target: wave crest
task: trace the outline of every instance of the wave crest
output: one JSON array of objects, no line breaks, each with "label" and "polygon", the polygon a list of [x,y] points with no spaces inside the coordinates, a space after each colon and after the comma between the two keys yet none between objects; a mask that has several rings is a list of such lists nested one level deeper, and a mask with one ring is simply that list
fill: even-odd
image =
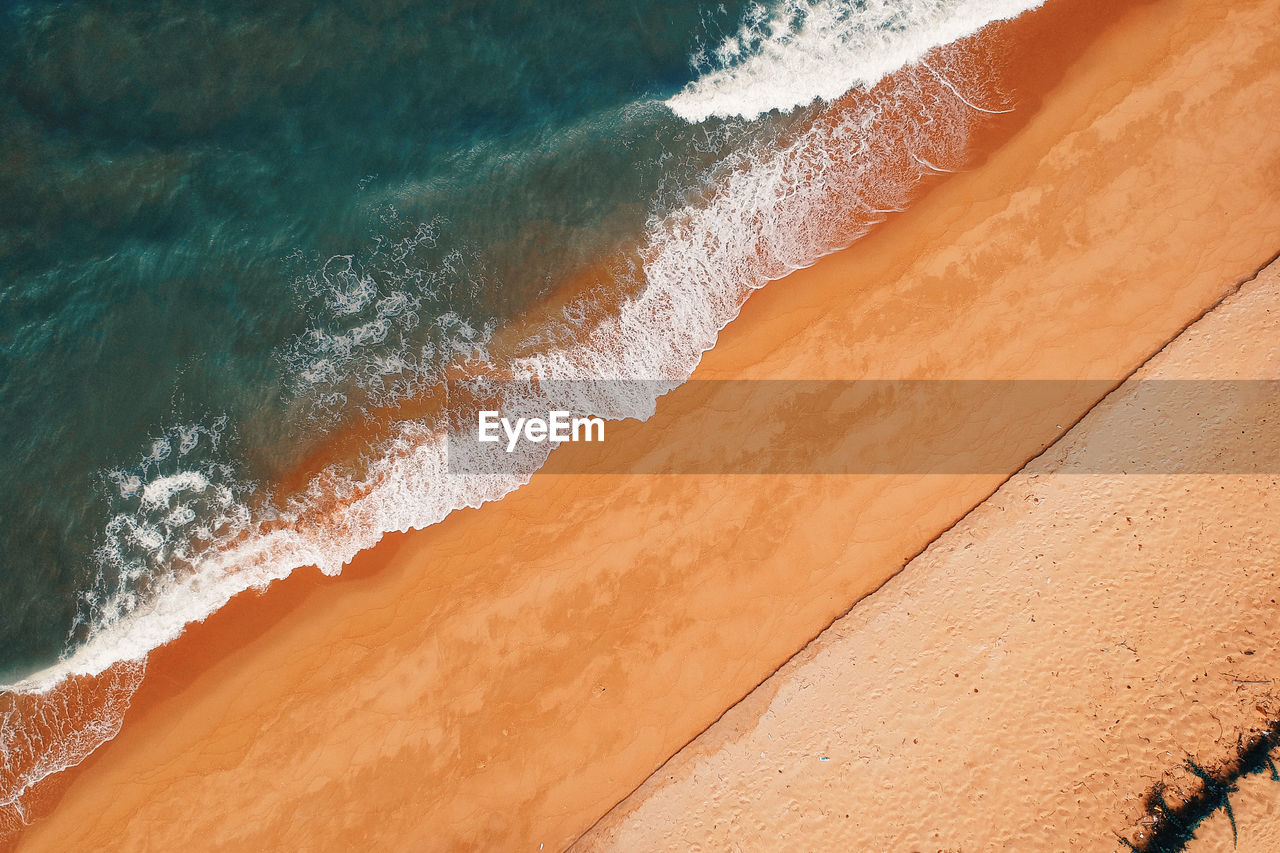
[{"label": "wave crest", "polygon": [[786,0],[770,9],[758,3],[750,7],[738,32],[693,59],[703,73],[665,103],[677,116],[694,124],[715,116],[754,119],[773,110],[787,111],[820,100],[830,102],[855,88],[868,89],[892,73],[920,59],[931,50],[973,34],[991,22],[1012,18],[1042,4],[1041,0]]}]

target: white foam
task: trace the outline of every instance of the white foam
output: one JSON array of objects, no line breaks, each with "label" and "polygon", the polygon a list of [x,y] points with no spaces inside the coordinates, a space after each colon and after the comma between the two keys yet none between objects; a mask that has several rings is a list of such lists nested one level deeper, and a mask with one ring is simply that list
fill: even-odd
[{"label": "white foam", "polygon": [[714,116],[755,118],[772,110],[786,111],[820,100],[831,102],[857,86],[869,89],[885,77],[925,56],[932,49],[974,34],[990,22],[1012,18],[1042,4],[1044,0],[865,0],[856,4],[844,0],[784,0],[768,7],[756,4],[747,13],[741,29],[712,52],[712,66],[665,103],[676,115],[694,124]]},{"label": "white foam", "polygon": [[139,662],[127,662],[116,665],[109,676],[86,686],[65,681],[46,695],[30,699],[21,706],[9,701],[0,710],[0,771],[4,786],[0,788],[0,813],[9,809],[20,821],[28,822],[22,796],[46,777],[78,764],[99,746],[118,733],[131,698],[142,679],[146,664]]},{"label": "white foam", "polygon": [[168,505],[173,498],[184,492],[203,492],[209,485],[208,479],[197,471],[184,471],[173,475],[161,477],[146,484],[142,491],[142,505],[147,506]]},{"label": "white foam", "polygon": [[[300,278],[293,284],[311,323],[280,355],[281,366],[297,398],[309,408],[310,426],[322,431],[349,407],[390,407],[423,391],[423,379],[437,373],[449,358],[482,352],[493,328],[477,328],[446,308],[460,280],[467,287],[467,260],[457,247],[425,259],[420,252],[436,248],[444,220],[419,224],[398,240],[377,236],[370,251],[359,256],[337,255],[320,264],[318,271]],[[392,207],[381,216],[386,227],[397,232],[407,228]],[[423,314],[435,317],[429,325],[420,322]]]}]

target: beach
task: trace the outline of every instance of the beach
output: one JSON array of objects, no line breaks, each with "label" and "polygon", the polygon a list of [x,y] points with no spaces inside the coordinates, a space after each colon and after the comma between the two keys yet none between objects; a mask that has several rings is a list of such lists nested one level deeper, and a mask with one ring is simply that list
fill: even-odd
[{"label": "beach", "polygon": [[[691,787],[699,762],[752,737],[752,716],[795,682],[766,680],[843,614],[856,621],[938,604],[943,632],[988,629],[942,578],[884,584],[912,560],[935,560],[940,536],[1000,539],[1006,549],[1035,549],[1034,519],[1014,525],[1005,506],[1033,475],[1015,471],[1071,430],[1102,394],[1066,400],[1052,418],[1009,417],[986,425],[985,440],[1016,459],[1004,470],[981,474],[844,476],[600,475],[576,473],[572,453],[662,457],[671,436],[697,434],[699,414],[718,406],[696,382],[664,396],[650,421],[612,424],[605,449],[565,446],[531,482],[498,502],[457,512],[425,530],[389,535],[335,578],[300,570],[261,594],[247,593],[153,654],[118,735],[32,797],[33,820],[15,839],[17,850],[279,848],[563,849],[644,783],[638,798],[585,841],[662,845],[667,830],[726,844],[697,816],[723,802]],[[1280,113],[1278,2],[1148,2],[1117,10],[1100,3],[1059,0],[998,27],[1014,58],[1000,81],[1016,109],[977,137],[967,169],[940,177],[906,209],[851,246],[758,291],[701,360],[694,379],[1089,379],[1119,384],[1264,267],[1280,247],[1280,140],[1269,117]],[[1094,812],[1037,810],[1035,821],[1063,821],[1052,841],[1108,849],[1137,822],[1135,781],[1168,770],[1169,762],[1143,750],[1150,774],[1112,777]],[[1274,480],[1231,484],[1238,497],[1204,507],[1177,490],[1142,497],[1170,504],[1164,542],[1186,521],[1269,499]],[[1009,670],[999,712],[984,704],[986,682],[961,677],[973,721],[1035,712],[1042,696],[1013,690]],[[1122,495],[1074,489],[1047,470],[1034,475],[1082,520],[1095,510],[1115,524]],[[1083,631],[1027,638],[1028,673],[1051,678],[1037,650],[1087,657],[1099,637]],[[949,764],[939,740],[896,743],[880,757],[911,791],[898,758]],[[1224,545],[1205,533],[1195,560],[1169,567],[1194,606],[1201,570]],[[1172,706],[1156,723],[1169,738],[1201,738],[1205,716]],[[1274,306],[1261,296],[1223,321],[1229,328],[1274,330]],[[1272,364],[1242,345],[1214,349],[1215,365],[1249,372]],[[803,716],[817,734],[837,708],[875,710],[833,687],[831,703]],[[1055,544],[1066,551],[1114,546],[1085,521]],[[832,839],[837,817],[807,812],[803,839]],[[645,780],[704,731],[707,739],[675,759],[677,785]],[[911,842],[946,846],[968,831],[957,821]],[[1107,744],[1108,756],[1140,753],[1137,727]],[[775,830],[765,803],[741,817],[770,839]],[[858,822],[872,839],[907,839],[900,827]],[[946,669],[952,658],[929,657],[929,647],[886,645]],[[860,805],[888,822],[912,820],[877,800]],[[876,680],[882,702],[928,708]],[[990,822],[991,808],[970,805],[966,819]],[[1089,565],[1062,579],[1084,591]],[[789,679],[826,639],[779,673]],[[1232,625],[1249,625],[1256,614],[1241,605]],[[1092,783],[1082,759],[1070,783]],[[1095,607],[1118,593],[1089,589]],[[909,437],[913,424],[881,425]],[[1015,575],[1009,593],[1030,594]],[[1107,700],[1132,711],[1127,694]]]},{"label": "beach", "polygon": [[[1280,478],[1273,474],[1280,452],[1274,433],[1275,396],[1196,409],[1213,430],[1202,434],[1165,413],[1151,416],[1153,380],[1270,380],[1280,378],[1280,266],[1274,265],[1175,339],[1064,437],[916,557],[901,573],[832,626],[664,766],[575,845],[580,850],[789,849],[1113,849],[1122,837],[1138,848],[1154,830],[1153,791],[1174,809],[1202,791],[1196,769],[1219,775],[1245,745],[1276,728],[1280,713],[1273,680],[1280,658],[1274,635]],[[1074,473],[1072,460],[1130,430],[1199,473]],[[1270,850],[1278,784],[1265,764],[1239,782],[1244,796],[1233,797],[1241,850]],[[1232,830],[1225,806],[1217,805],[1189,850],[1232,850]],[[1221,455],[1227,435],[1241,434],[1258,473],[1232,473]],[[1135,464],[1136,439],[1108,467],[1117,472]]]}]

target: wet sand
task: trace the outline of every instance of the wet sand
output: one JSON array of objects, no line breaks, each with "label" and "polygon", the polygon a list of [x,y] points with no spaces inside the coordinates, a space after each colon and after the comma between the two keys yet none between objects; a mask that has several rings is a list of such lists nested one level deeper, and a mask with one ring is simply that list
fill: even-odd
[{"label": "wet sand", "polygon": [[[1260,474],[1068,474],[1070,460],[1129,431],[1182,460],[1202,459],[1206,470],[1226,470],[1242,460],[1222,460],[1223,442],[1147,414],[1151,379],[1280,379],[1280,263],[1185,332],[1051,448],[808,647],[667,764],[579,843],[581,850],[792,849],[907,850],[1116,850],[1119,835],[1139,844],[1149,827],[1143,801],[1157,782],[1173,807],[1198,790],[1188,759],[1210,772],[1235,756],[1237,747],[1280,719],[1277,575],[1280,558],[1280,446],[1275,432],[1276,384],[1265,397],[1196,411],[1224,435],[1240,435]],[[1266,773],[1247,777],[1237,798],[1244,849],[1271,849],[1279,784]],[[1230,823],[1221,810],[1204,822],[1195,850],[1230,850]],[[1123,471],[1132,455],[1124,453],[1111,469]]]},{"label": "wet sand", "polygon": [[[121,733],[42,798],[39,818],[20,839],[21,849],[447,847],[562,848],[851,605],[877,587],[1005,479],[1005,475],[859,477],[576,476],[545,474],[499,503],[457,514],[430,530],[388,538],[334,581],[303,571],[261,596],[244,596],[155,655]],[[1272,256],[1280,223],[1280,141],[1263,119],[1280,108],[1273,27],[1280,4],[1161,2],[1105,14],[1101,4],[1060,0],[1045,12],[1074,22],[1069,30],[1029,15],[1007,27],[1025,50],[1062,60],[1036,77],[1010,68],[1013,138],[991,133],[970,171],[948,178],[872,236],[754,295],[698,371],[699,378],[1123,378]],[[653,421],[610,428],[608,452],[661,455],[672,434],[688,434],[709,402],[695,387],[664,398]],[[1029,458],[1060,435],[1055,423],[1012,419],[991,425],[991,439]],[[1057,423],[1067,426],[1096,401],[1069,400]],[[1068,69],[1063,43],[1081,55]]]}]

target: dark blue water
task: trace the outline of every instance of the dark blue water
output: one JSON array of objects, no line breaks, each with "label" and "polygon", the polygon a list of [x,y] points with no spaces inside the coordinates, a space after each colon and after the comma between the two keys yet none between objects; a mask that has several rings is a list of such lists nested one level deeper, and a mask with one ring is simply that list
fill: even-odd
[{"label": "dark blue water", "polygon": [[[182,559],[155,537],[218,532],[337,428],[414,394],[447,359],[478,346],[586,264],[638,232],[666,193],[716,153],[704,129],[685,124],[655,103],[692,79],[691,56],[740,27],[744,3],[635,0],[566,4],[490,1],[309,3],[183,2],[7,3],[0,10],[0,656],[0,682],[50,663],[100,618],[103,598],[145,601],[148,572]],[[186,471],[213,484],[182,518],[147,497],[141,485]]]}]

